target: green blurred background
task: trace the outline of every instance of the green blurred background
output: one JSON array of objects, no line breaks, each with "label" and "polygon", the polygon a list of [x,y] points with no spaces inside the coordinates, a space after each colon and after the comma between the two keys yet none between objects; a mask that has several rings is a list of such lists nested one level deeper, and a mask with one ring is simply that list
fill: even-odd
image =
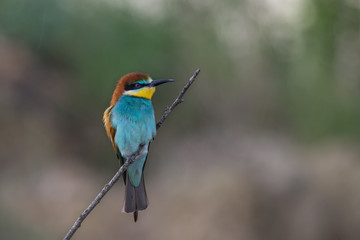
[{"label": "green blurred background", "polygon": [[360,149],[360,4],[358,0],[238,0],[215,1],[161,0],[122,1],[110,0],[0,0],[0,239],[62,239],[77,217],[112,176],[119,166],[102,124],[102,114],[108,105],[116,83],[122,75],[134,71],[149,73],[153,78],[176,78],[176,83],[159,87],[153,99],[158,119],[197,67],[201,68],[200,75],[185,97],[185,102],[172,113],[160,130],[151,148],[146,171],[149,208],[140,214],[138,223],[134,224],[131,216],[121,213],[124,187],[119,181],[84,223],[73,239],[212,239],[285,240],[360,239]]}]

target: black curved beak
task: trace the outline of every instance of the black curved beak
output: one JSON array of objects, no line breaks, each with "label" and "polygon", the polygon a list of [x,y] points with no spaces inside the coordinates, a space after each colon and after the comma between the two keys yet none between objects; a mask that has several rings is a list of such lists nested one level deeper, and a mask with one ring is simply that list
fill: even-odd
[{"label": "black curved beak", "polygon": [[154,87],[159,85],[162,84],[170,82],[174,82],[176,80],[172,79],[160,79],[158,80],[154,80],[150,83],[150,87]]}]

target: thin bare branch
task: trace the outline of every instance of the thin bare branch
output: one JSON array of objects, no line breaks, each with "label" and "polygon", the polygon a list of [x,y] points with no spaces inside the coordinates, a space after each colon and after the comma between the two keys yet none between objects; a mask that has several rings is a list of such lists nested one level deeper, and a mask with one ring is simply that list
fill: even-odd
[{"label": "thin bare branch", "polygon": [[[110,181],[103,188],[91,203],[81,214],[70,229],[64,238],[64,240],[70,240],[75,233],[80,227],[82,223],[85,219],[95,207],[99,204],[101,200],[112,187],[116,183],[120,177],[126,170],[129,165],[133,163],[135,159],[140,153],[144,145],[140,145],[138,151],[131,155],[119,169]],[[173,111],[176,106],[184,101],[182,98],[188,89],[195,80],[201,69],[197,69],[191,77],[171,106],[167,109],[161,118],[156,125],[156,128],[159,129],[169,114]]]},{"label": "thin bare branch", "polygon": [[65,240],[71,239],[74,234],[81,225],[81,224],[84,220],[95,207],[99,204],[102,199],[106,194],[118,180],[122,174],[126,171],[127,167],[134,162],[135,158],[139,155],[144,145],[142,144],[136,152],[128,158],[125,162],[119,169],[110,181],[103,188],[91,203],[82,213],[75,222],[67,234],[64,239]]}]

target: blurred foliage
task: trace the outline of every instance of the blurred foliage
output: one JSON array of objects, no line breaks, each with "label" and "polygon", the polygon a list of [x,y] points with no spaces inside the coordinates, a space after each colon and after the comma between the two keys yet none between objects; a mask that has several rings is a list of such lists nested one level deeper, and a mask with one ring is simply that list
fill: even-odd
[{"label": "blurred foliage", "polygon": [[289,103],[289,110],[293,117],[296,129],[302,135],[313,138],[325,138],[333,136],[353,136],[360,137],[360,129],[358,125],[360,118],[360,73],[359,69],[360,59],[355,52],[360,52],[360,9],[353,7],[345,1],[337,0],[325,1],[320,0],[316,1],[309,1],[303,12],[303,22],[308,22],[302,31],[301,37],[298,41],[297,49],[292,62],[288,87]]},{"label": "blurred foliage", "polygon": [[[40,55],[45,62],[61,66],[73,74],[72,83],[72,92],[66,109],[76,115],[96,110],[101,111],[106,105],[116,81],[122,74],[132,71],[141,71],[149,73],[155,77],[172,77],[185,80],[195,67],[201,67],[206,82],[201,86],[202,98],[214,98],[218,103],[210,103],[206,100],[199,100],[202,110],[202,114],[195,108],[191,108],[186,112],[198,120],[183,127],[199,127],[195,122],[217,119],[215,113],[222,104],[230,104],[234,110],[233,119],[247,120],[258,125],[271,124],[289,130],[306,139],[322,139],[334,135],[359,137],[360,133],[357,124],[360,120],[359,95],[359,58],[355,53],[359,51],[359,9],[350,1],[333,0],[329,2],[324,0],[310,1],[303,5],[302,15],[297,26],[291,26],[294,30],[290,31],[285,39],[277,37],[275,29],[281,24],[265,24],[260,20],[264,10],[249,1],[226,1],[221,3],[203,4],[191,4],[186,0],[163,3],[163,10],[152,15],[135,9],[125,2],[120,6],[116,6],[115,2],[39,0],[35,1],[13,0],[2,0],[0,4],[0,30],[20,42],[28,46]],[[248,49],[239,36],[250,33],[245,30],[237,29],[234,45],[228,45],[229,40],[222,33],[222,28],[227,27],[220,22],[232,13],[237,12],[245,17],[238,27],[248,24],[253,34],[249,36],[252,48]],[[164,95],[173,96],[176,92],[176,88],[167,88],[166,93],[160,93],[159,102],[164,100]],[[233,56],[240,52],[250,52],[250,55]],[[224,115],[220,108],[218,116]],[[250,92],[254,95],[243,97]],[[240,63],[233,58],[240,59]]]},{"label": "blurred foliage", "polygon": [[[206,23],[206,18],[201,28],[187,25],[193,21],[187,18],[185,22],[177,22],[182,12],[172,11],[165,14],[159,19],[151,19],[147,16],[132,11],[126,7],[122,8],[86,1],[65,2],[53,0],[39,0],[31,2],[19,0],[9,1],[1,1],[0,25],[2,30],[19,41],[29,46],[48,60],[64,66],[76,74],[74,85],[77,96],[81,101],[84,94],[95,98],[93,104],[101,103],[102,108],[104,99],[108,98],[118,78],[123,74],[130,71],[144,71],[156,76],[162,74],[170,74],[176,71],[185,72],[182,77],[188,75],[188,69],[193,70],[194,66],[187,64],[188,59],[202,59],[214,64],[219,60],[223,61],[227,59],[226,55],[220,51],[219,43],[211,26],[211,22]],[[190,55],[191,51],[199,47],[204,48],[196,50],[203,55],[196,54]],[[224,71],[214,67],[212,71]],[[206,52],[206,48],[213,50]],[[80,107],[86,107],[85,103]]]}]

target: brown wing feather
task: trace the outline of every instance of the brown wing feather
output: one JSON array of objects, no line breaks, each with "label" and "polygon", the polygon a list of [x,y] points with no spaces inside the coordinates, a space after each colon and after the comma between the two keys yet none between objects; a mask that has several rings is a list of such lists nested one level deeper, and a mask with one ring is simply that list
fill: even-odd
[{"label": "brown wing feather", "polygon": [[107,135],[108,135],[112,143],[114,150],[115,150],[117,154],[119,151],[116,145],[115,144],[114,138],[115,136],[115,128],[112,127],[110,117],[111,117],[111,113],[113,106],[110,106],[110,107],[106,109],[103,115],[103,120]]},{"label": "brown wing feather", "polygon": [[[121,165],[123,165],[125,161],[124,160],[121,155],[119,150],[116,145],[114,139],[116,131],[115,128],[112,127],[111,122],[111,113],[113,106],[110,106],[110,107],[106,109],[103,116],[103,120],[107,135],[108,135],[112,143],[114,149],[119,160]],[[124,182],[126,185],[126,177],[127,173],[123,174]]]}]

